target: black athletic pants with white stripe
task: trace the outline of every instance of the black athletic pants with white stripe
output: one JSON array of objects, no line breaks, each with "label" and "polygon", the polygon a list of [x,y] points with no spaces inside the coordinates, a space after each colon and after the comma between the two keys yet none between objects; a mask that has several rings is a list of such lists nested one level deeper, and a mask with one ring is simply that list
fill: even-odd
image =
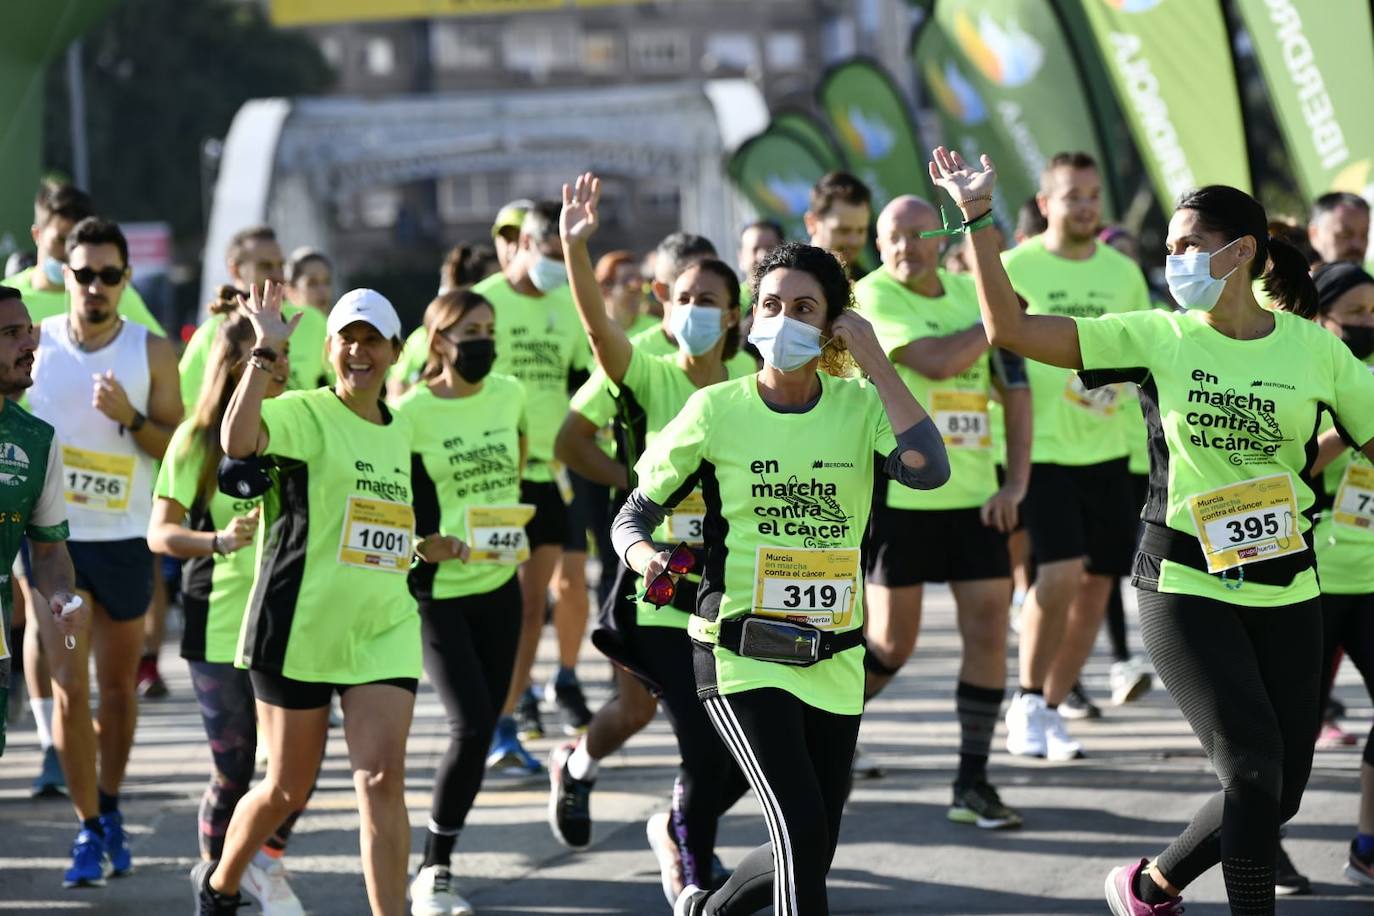
[{"label": "black athletic pants with white stripe", "polygon": [[773,905],[775,916],[829,916],[825,882],[838,842],[840,823],[860,721],[859,715],[839,715],[817,709],[779,688],[762,688],[704,700],[710,718],[752,786],[763,809],[771,842],[746,855],[723,888],[711,895],[704,910],[706,916],[752,914]]}]

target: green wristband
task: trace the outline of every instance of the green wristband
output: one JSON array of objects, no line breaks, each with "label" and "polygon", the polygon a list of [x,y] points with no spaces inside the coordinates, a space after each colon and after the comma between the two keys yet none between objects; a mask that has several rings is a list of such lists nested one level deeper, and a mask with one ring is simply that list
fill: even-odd
[{"label": "green wristband", "polygon": [[961,231],[965,233],[970,233],[995,224],[995,217],[993,212],[990,208],[986,213],[971,222],[965,221]]}]

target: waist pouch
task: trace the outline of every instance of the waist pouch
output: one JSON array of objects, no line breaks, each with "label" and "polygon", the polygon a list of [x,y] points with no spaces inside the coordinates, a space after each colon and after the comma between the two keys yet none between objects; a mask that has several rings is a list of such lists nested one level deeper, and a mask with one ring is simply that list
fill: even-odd
[{"label": "waist pouch", "polygon": [[[1142,522],[1143,528],[1138,548],[1141,553],[1176,563],[1206,573],[1207,563],[1201,546],[1197,538],[1174,529],[1149,522]],[[1314,555],[1309,545],[1304,551],[1267,560],[1263,560],[1217,574],[1223,576],[1234,571],[1240,580],[1258,584],[1283,587],[1290,585],[1296,576],[1314,565]]]},{"label": "waist pouch", "polygon": [[824,631],[806,624],[753,615],[710,623],[695,614],[689,622],[689,633],[694,640],[720,646],[741,657],[801,667],[807,667],[864,644],[863,627],[839,633]]}]

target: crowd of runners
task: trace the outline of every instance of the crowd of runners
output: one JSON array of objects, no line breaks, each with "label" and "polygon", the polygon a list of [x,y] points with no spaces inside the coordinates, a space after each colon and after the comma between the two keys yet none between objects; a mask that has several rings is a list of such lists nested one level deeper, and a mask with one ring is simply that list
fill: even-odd
[{"label": "crowd of runners", "polygon": [[[335,291],[338,270],[321,249],[284,250],[270,226],[244,227],[224,252],[230,278],[185,346],[170,340],[133,287],[125,235],[76,187],[44,184],[34,202],[34,261],[0,285],[0,551],[13,576],[0,591],[0,701],[23,690],[44,753],[33,794],[68,797],[76,817],[70,863],[53,885],[98,886],[137,867],[119,804],[141,702],[167,695],[157,656],[173,606],[212,762],[198,817],[194,912],[228,915],[250,900],[269,916],[305,913],[283,863],[297,818],[306,817],[331,728],[342,729],[356,792],[362,869],[373,914],[472,915],[452,874],[465,822],[488,773],[548,774],[548,826],[570,850],[590,847],[599,763],[665,712],[681,762],[645,832],[662,877],[665,914],[828,914],[826,881],[853,781],[883,776],[858,742],[863,711],[914,656],[927,583],[949,584],[963,653],[950,694],[960,733],[947,817],[972,829],[1016,829],[1025,819],[988,765],[999,727],[1008,753],[1062,762],[1091,754],[1070,726],[1164,686],[1197,735],[1221,785],[1176,840],[1104,875],[1106,904],[1116,916],[1180,914],[1184,888],[1219,863],[1232,913],[1272,914],[1275,895],[1306,889],[1280,846],[1281,826],[1298,812],[1316,748],[1353,744],[1329,689],[1345,655],[1374,690],[1374,285],[1364,268],[1371,210],[1363,198],[1335,191],[1316,200],[1304,226],[1272,218],[1244,191],[1212,185],[1185,194],[1169,220],[1163,271],[1149,283],[1134,236],[1103,221],[1101,171],[1084,152],[1052,156],[1014,228],[995,222],[996,169],[937,148],[929,165],[938,203],[903,195],[878,211],[857,177],[832,172],[812,188],[804,241],[763,220],[742,228],[733,265],[706,237],[675,231],[650,251],[598,251],[600,179],[570,175],[559,199],[512,201],[496,214],[490,239],[453,249],[419,327],[408,335],[384,290]],[[405,801],[406,744],[418,686],[428,679],[450,729],[417,859]],[[1374,885],[1374,728],[1366,743],[1346,876]],[[750,791],[763,809],[769,842],[729,865],[714,853],[719,818]],[[576,672],[587,635],[616,672],[610,700],[590,710]],[[1090,696],[1079,677],[1104,628],[1113,654],[1109,696]],[[544,625],[556,631],[557,669],[545,685],[531,679]],[[1142,647],[1129,645],[1122,591],[1134,586]],[[525,744],[559,732],[568,737],[542,762]],[[1009,641],[1019,656],[1008,690]]]}]

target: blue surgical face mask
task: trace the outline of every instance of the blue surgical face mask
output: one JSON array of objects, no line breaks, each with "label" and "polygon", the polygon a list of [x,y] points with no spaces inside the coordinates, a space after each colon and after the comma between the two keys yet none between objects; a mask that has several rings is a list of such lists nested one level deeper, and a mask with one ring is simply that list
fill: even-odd
[{"label": "blue surgical face mask", "polygon": [[821,329],[779,313],[770,317],[756,316],[748,338],[755,346],[766,363],[781,371],[787,372],[800,368],[821,355]]},{"label": "blue surgical face mask", "polygon": [[54,285],[60,285],[64,283],[64,263],[56,258],[49,256],[44,256],[42,263],[42,267],[44,275],[48,282]]},{"label": "blue surgical face mask", "polygon": [[1236,239],[1214,252],[1195,252],[1179,255],[1166,256],[1165,277],[1170,293],[1180,306],[1188,310],[1210,311],[1218,301],[1227,279],[1238,268],[1239,264],[1222,277],[1214,277],[1211,272],[1211,258],[1240,240]]},{"label": "blue surgical face mask", "polygon": [[557,289],[566,283],[568,279],[565,265],[560,261],[536,253],[534,259],[529,268],[529,278],[532,284],[542,293],[547,293]]},{"label": "blue surgical face mask", "polygon": [[679,348],[682,352],[692,356],[698,356],[710,350],[723,334],[723,310],[718,307],[683,304],[672,305],[669,321],[669,330],[677,342]]}]

